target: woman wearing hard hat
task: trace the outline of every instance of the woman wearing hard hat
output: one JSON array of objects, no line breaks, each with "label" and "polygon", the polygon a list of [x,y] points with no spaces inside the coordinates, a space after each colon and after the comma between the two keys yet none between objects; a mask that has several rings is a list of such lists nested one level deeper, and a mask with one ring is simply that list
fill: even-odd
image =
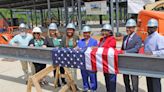
[{"label": "woman wearing hard hat", "polygon": [[[44,40],[41,36],[41,32],[42,34],[41,28],[37,27],[36,27],[32,30],[33,38],[29,43],[29,46],[34,47],[42,47],[44,43]],[[46,67],[46,64],[34,63],[33,62],[35,69],[35,73],[39,72],[40,71]],[[43,85],[47,85],[48,84],[47,80],[46,82],[44,78],[41,82],[40,80],[40,85],[43,86]]]},{"label": "woman wearing hard hat", "polygon": [[77,46],[77,43],[79,39],[79,37],[75,35],[75,31],[76,29],[74,24],[73,23],[69,23],[66,28],[66,34],[67,35],[63,36],[62,41],[62,46],[65,47],[73,48]]},{"label": "woman wearing hard hat", "polygon": [[[86,91],[91,90],[91,92],[95,92],[97,88],[97,79],[96,72],[91,71],[87,70],[81,70],[81,73],[83,81],[83,88],[85,92],[88,92]],[[78,48],[83,49],[87,49],[85,48],[89,47],[97,46],[97,40],[96,40],[92,38],[91,37],[91,28],[88,26],[84,26],[82,32],[83,32],[83,36],[84,38],[78,41]],[[89,80],[90,78],[90,82]]]},{"label": "woman wearing hard hat", "polygon": [[[113,33],[112,28],[110,24],[105,24],[102,29],[101,31],[101,35],[103,36],[100,40],[99,44],[98,45],[99,47],[112,48],[116,48],[116,41],[113,35]],[[105,80],[106,86],[106,88],[107,92],[116,92],[116,77],[118,77],[114,74],[112,74],[104,73]]]},{"label": "woman wearing hard hat", "polygon": [[[55,23],[51,23],[48,28],[48,35],[45,39],[43,47],[57,47],[57,48],[62,46],[61,43],[62,39],[61,41],[61,36],[60,38],[58,34],[60,33],[59,32],[57,26]],[[65,72],[63,67],[60,67],[60,73],[63,74],[65,73],[63,72]],[[63,84],[66,84],[65,78],[61,78]],[[58,87],[60,87],[61,86],[60,81],[59,79],[58,81]],[[54,70],[54,77],[56,73],[56,70]]]},{"label": "woman wearing hard hat", "polygon": [[[79,37],[75,35],[75,31],[76,29],[74,24],[73,23],[69,23],[66,28],[66,35],[62,37],[62,47],[69,48],[75,48],[77,45],[77,43],[79,39]],[[70,68],[71,76],[72,74],[73,79],[75,79],[75,82],[77,80],[76,75],[76,70],[72,68]]]}]

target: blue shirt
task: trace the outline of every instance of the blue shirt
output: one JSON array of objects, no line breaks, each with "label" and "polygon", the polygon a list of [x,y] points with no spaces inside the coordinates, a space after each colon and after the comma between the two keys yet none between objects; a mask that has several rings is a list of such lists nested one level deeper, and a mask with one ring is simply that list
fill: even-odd
[{"label": "blue shirt", "polygon": [[79,39],[77,46],[82,49],[86,49],[88,47],[97,46],[97,40],[96,40],[92,38],[89,39],[88,44],[86,44],[86,40],[84,38],[80,40]]},{"label": "blue shirt", "polygon": [[15,44],[14,43],[18,45],[19,46],[23,47],[27,47],[31,39],[32,41],[33,37],[31,34],[27,33],[26,36],[27,37],[23,37],[19,34],[17,35],[12,39],[11,40],[9,43],[11,45]]},{"label": "blue shirt", "polygon": [[164,55],[164,37],[160,35],[156,32],[154,32],[154,33],[147,37],[147,39],[145,41],[144,46],[145,48],[145,52],[150,52],[150,51],[154,54],[152,55],[156,55],[159,56]]}]

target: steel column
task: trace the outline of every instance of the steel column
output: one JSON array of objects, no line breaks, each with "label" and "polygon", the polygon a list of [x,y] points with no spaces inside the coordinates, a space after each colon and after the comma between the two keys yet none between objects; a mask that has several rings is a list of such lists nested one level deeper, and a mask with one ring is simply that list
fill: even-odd
[{"label": "steel column", "polygon": [[13,26],[13,13],[12,9],[10,9],[10,13],[11,19],[11,26]]},{"label": "steel column", "polygon": [[50,0],[47,0],[48,12],[48,18],[51,22],[51,9]]},{"label": "steel column", "polygon": [[75,4],[74,0],[71,0],[72,4],[72,13],[73,19],[72,18],[74,24],[75,20],[74,22],[75,14]]},{"label": "steel column", "polygon": [[57,8],[58,16],[58,22],[60,26],[60,20],[61,22],[60,15],[60,10],[61,9]]},{"label": "steel column", "polygon": [[32,17],[33,13],[32,8],[31,10],[31,14],[30,18],[31,16],[32,27],[33,29],[33,23],[34,25],[33,20],[33,15]]},{"label": "steel column", "polygon": [[113,12],[114,14],[113,5],[113,0],[109,0],[110,2],[110,22],[112,23],[110,23],[112,27],[113,32],[114,30],[114,25]]},{"label": "steel column", "polygon": [[67,0],[64,0],[64,4],[65,16],[65,24],[67,25],[69,23],[68,14],[68,9]]},{"label": "steel column", "polygon": [[40,9],[40,13],[41,19],[41,24],[43,27],[44,22],[43,24],[43,11],[44,10]]},{"label": "steel column", "polygon": [[78,29],[81,30],[82,26],[82,22],[81,19],[82,21],[81,14],[81,0],[77,0],[78,2]]},{"label": "steel column", "polygon": [[117,30],[116,35],[117,36],[119,36],[119,0],[115,0],[116,4],[116,32]]}]

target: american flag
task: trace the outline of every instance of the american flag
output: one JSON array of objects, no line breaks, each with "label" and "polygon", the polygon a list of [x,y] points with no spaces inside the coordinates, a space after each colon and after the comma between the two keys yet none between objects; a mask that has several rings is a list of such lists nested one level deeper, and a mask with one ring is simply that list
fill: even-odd
[{"label": "american flag", "polygon": [[53,48],[52,54],[53,64],[55,65],[59,65],[59,66],[72,68],[85,69],[85,62],[84,55],[83,51],[79,51],[74,49],[68,48],[55,48],[54,50]]},{"label": "american flag", "polygon": [[116,74],[119,72],[118,67],[118,59],[117,50],[116,50],[112,48],[99,48],[91,49],[93,48],[88,48],[84,51],[79,51],[74,49],[66,48],[59,48],[57,49],[53,49],[52,54],[53,63],[54,65],[58,65],[64,67],[75,68],[88,70],[93,71],[100,71],[100,72]]}]

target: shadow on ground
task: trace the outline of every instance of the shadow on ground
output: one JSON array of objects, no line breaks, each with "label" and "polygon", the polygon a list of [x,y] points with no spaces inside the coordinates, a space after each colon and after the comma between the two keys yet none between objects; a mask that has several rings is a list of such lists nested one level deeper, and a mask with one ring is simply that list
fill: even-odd
[{"label": "shadow on ground", "polygon": [[[26,83],[24,79],[21,78],[24,76],[21,76],[17,78],[12,77],[10,76],[0,75],[0,79],[1,79],[14,82],[26,85]],[[44,86],[43,89],[48,90],[54,92],[58,92],[60,88],[54,88],[53,82],[54,78],[48,76],[47,75],[46,80],[48,80],[49,84],[48,86]],[[97,92],[106,92],[106,90],[105,85],[99,82],[98,83],[98,87]],[[124,85],[122,85],[118,83],[117,84],[117,92],[125,92]],[[79,88],[82,89],[82,80],[79,80],[76,82]],[[139,92],[146,92],[144,90],[140,89],[139,88]],[[81,92],[80,90],[79,92]]]},{"label": "shadow on ground", "polygon": [[17,61],[17,59],[5,58],[4,58],[0,61],[11,62]]}]

